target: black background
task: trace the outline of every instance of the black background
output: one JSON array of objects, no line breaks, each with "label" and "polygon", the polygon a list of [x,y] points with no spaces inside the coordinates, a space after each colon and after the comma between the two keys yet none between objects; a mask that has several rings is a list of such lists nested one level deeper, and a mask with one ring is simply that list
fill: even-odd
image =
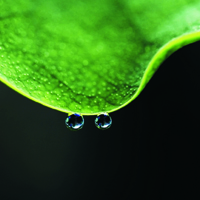
[{"label": "black background", "polygon": [[67,114],[48,108],[32,101],[15,92],[4,84],[0,83],[0,200],[12,199],[31,200],[50,199],[61,200],[65,199],[72,200],[86,199],[100,200],[121,199],[125,200],[134,199],[179,199],[187,196],[191,198],[193,194],[197,200],[199,188],[197,173],[199,169],[199,155],[198,146],[200,102],[199,91],[199,73],[200,41],[184,47],[173,54],[163,63],[142,92],[133,102],[121,109],[110,114],[113,123],[110,129],[103,131],[96,128],[94,124],[95,116],[84,116],[85,124],[82,130],[75,132],[68,130],[64,124]]}]

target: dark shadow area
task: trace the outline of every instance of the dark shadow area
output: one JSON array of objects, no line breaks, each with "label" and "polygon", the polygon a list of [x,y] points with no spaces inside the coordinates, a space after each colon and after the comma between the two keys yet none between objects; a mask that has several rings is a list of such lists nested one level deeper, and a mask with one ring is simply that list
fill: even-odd
[{"label": "dark shadow area", "polygon": [[169,57],[160,67],[138,98],[125,107],[111,114],[113,123],[110,129],[103,131],[96,128],[94,124],[95,116],[85,117],[85,125],[80,131],[72,132],[66,128],[64,122],[67,115],[43,106],[22,96],[0,82],[0,200],[10,199],[33,200],[62,200],[66,199],[71,200],[107,200],[118,199],[122,200],[141,199],[179,199],[188,195],[192,200],[192,194],[198,199],[197,177],[199,154],[198,147],[200,99],[199,91],[200,87],[199,80],[200,69],[199,64],[199,57],[200,41],[179,50]]}]

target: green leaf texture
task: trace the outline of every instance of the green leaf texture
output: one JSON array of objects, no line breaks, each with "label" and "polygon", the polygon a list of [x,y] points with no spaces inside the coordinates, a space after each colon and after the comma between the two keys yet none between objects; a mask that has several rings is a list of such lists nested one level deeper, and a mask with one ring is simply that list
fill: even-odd
[{"label": "green leaf texture", "polygon": [[200,40],[200,0],[100,0],[50,0],[46,1],[36,0],[0,0],[0,80],[16,91],[29,98],[48,107],[67,113],[77,112],[83,115],[94,115],[103,112],[112,112],[126,105],[137,97],[163,61],[176,50],[187,44]]}]

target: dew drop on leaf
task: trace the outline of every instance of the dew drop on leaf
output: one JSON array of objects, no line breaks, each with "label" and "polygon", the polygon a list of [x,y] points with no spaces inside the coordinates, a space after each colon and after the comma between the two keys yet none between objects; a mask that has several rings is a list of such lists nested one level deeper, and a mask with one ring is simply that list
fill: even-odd
[{"label": "dew drop on leaf", "polygon": [[100,114],[96,117],[95,122],[95,126],[100,129],[103,130],[110,128],[111,124],[112,124],[112,120],[110,116],[106,113],[101,113],[103,114]]},{"label": "dew drop on leaf", "polygon": [[84,123],[84,119],[82,115],[78,114],[74,113],[76,114],[72,114],[67,117],[65,121],[65,124],[68,129],[75,131],[75,130],[79,130],[83,127]]}]

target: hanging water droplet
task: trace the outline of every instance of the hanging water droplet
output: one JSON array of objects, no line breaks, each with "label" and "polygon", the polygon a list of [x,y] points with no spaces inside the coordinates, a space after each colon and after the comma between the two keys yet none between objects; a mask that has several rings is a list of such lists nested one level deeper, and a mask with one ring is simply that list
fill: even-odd
[{"label": "hanging water droplet", "polygon": [[96,117],[95,122],[96,127],[103,130],[110,128],[111,124],[112,124],[112,120],[110,116],[106,113],[101,113],[103,114],[100,114]]},{"label": "hanging water droplet", "polygon": [[65,121],[65,124],[67,127],[68,128],[71,130],[79,130],[83,127],[84,123],[84,119],[82,115],[78,114],[74,113],[76,114],[72,114],[67,117]]}]

